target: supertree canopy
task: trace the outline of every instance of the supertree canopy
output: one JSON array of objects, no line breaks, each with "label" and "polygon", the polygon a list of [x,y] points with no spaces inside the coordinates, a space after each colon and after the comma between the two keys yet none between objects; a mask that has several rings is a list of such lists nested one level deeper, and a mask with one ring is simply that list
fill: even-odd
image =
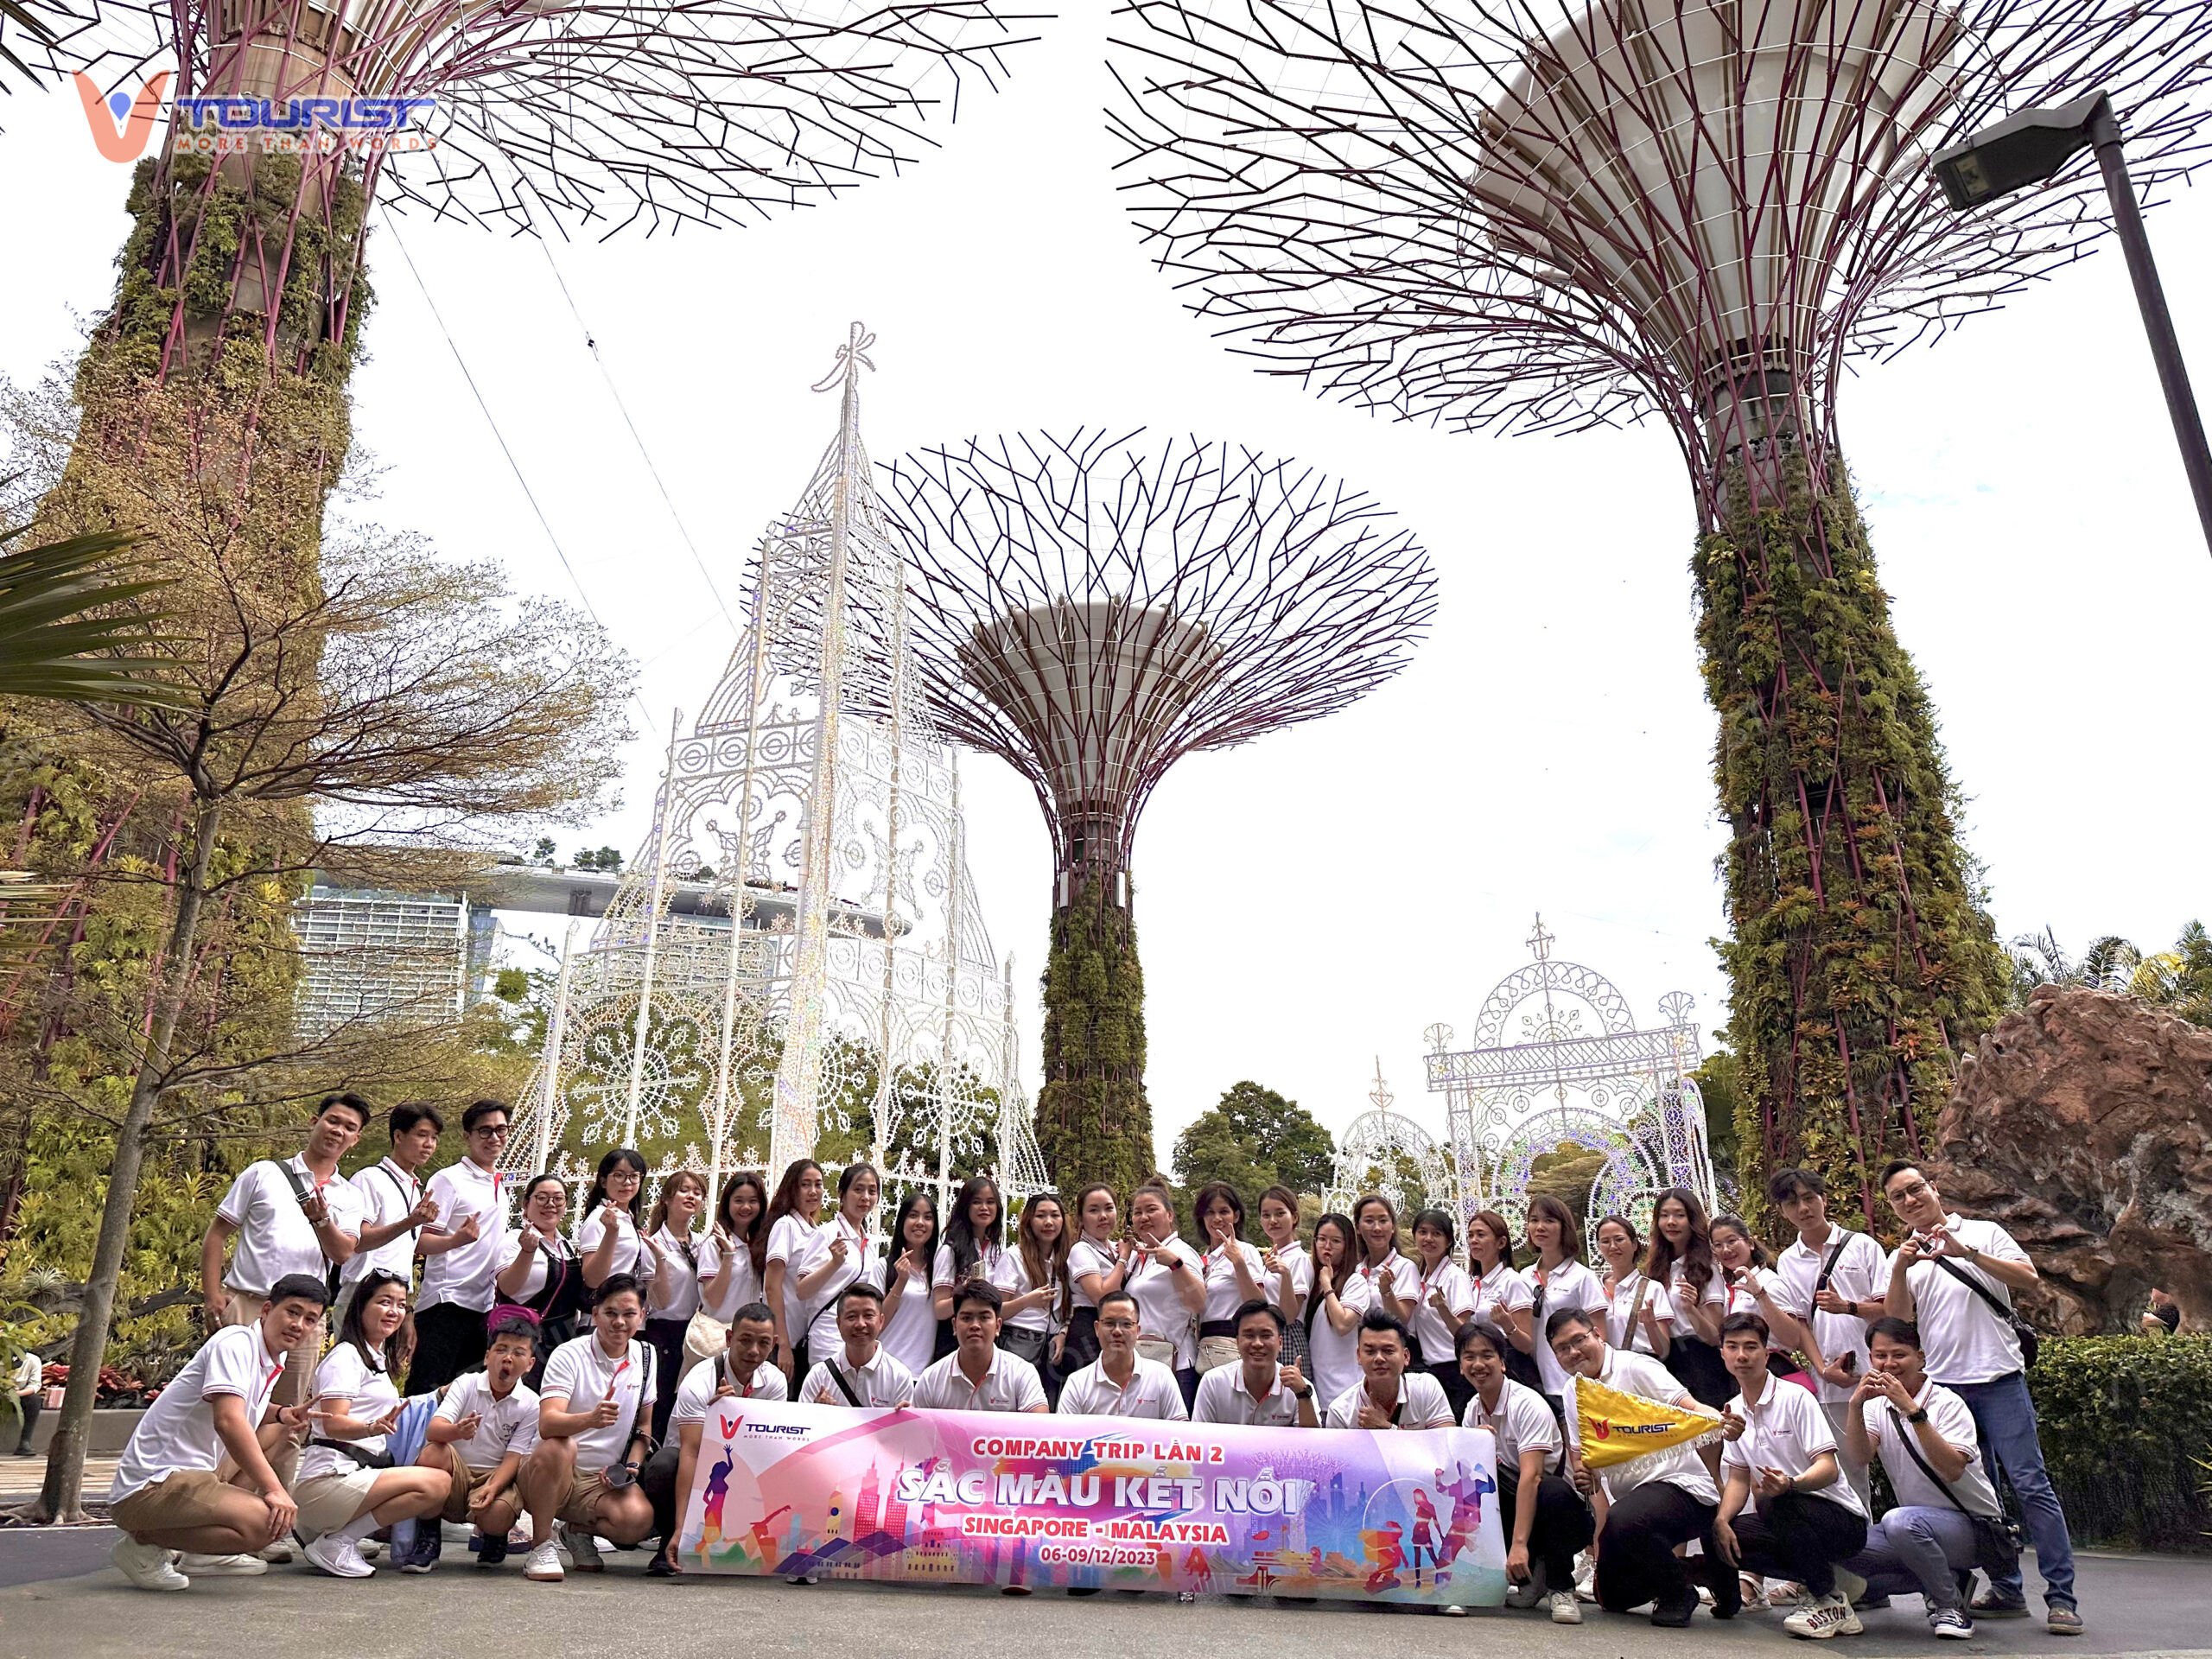
[{"label": "supertree canopy", "polygon": [[1663,416],[1688,462],[1700,529],[1694,557],[1706,683],[1721,720],[1714,769],[1729,826],[1731,1029],[1742,1064],[1745,1142],[1756,1166],[1808,1160],[1865,1180],[1869,1165],[1922,1143],[1960,1050],[1994,1016],[2002,965],[1954,831],[1955,800],[1927,692],[1894,634],[1839,448],[1834,396],[1849,359],[1886,357],[2090,251],[2107,213],[2094,161],[2084,154],[2044,187],[1957,218],[1927,172],[1929,155],[2015,110],[2108,89],[2127,129],[2130,167],[2152,193],[2202,159],[2212,8],[2205,0],[1888,0],[1741,3],[1735,0],[1135,0],[1118,15],[1116,110],[1128,201],[1165,266],[1196,288],[1195,306],[1274,372],[1391,414],[1474,429],[1574,429]]},{"label": "supertree canopy", "polygon": [[1037,1140],[1062,1191],[1103,1179],[1124,1191],[1154,1167],[1149,1106],[1143,1093],[1144,1015],[1128,884],[1134,833],[1145,801],[1172,764],[1192,751],[1227,747],[1346,706],[1401,670],[1434,611],[1434,579],[1424,552],[1370,499],[1293,462],[1267,460],[1237,446],[1185,439],[1135,448],[1134,435],[1081,430],[1065,438],[1027,434],[910,454],[890,467],[890,493],[916,601],[908,620],[925,694],[942,728],[955,740],[1004,758],[1033,784],[1054,840],[1055,885]]}]

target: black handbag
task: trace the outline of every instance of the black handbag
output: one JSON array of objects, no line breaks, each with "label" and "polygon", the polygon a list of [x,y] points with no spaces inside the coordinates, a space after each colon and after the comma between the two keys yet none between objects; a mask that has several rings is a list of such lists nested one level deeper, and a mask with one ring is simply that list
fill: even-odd
[{"label": "black handbag", "polygon": [[1042,1370],[1050,1341],[1050,1332],[1008,1325],[1001,1328],[997,1343],[999,1347]]},{"label": "black handbag", "polygon": [[2010,1328],[2021,1350],[2024,1369],[2035,1366],[2039,1354],[2039,1334],[2025,1321],[2008,1301],[2000,1300],[1987,1287],[1960,1268],[1947,1256],[1931,1258],[1937,1266],[1974,1293]]},{"label": "black handbag", "polygon": [[2026,1540],[2019,1523],[2008,1516],[1986,1516],[1967,1510],[1949,1485],[1923,1458],[1908,1426],[1892,1406],[1886,1408],[1900,1441],[1919,1470],[1936,1485],[1953,1509],[1967,1516],[1974,1528],[1978,1546],[1978,1567],[1995,1579],[2016,1574]]}]

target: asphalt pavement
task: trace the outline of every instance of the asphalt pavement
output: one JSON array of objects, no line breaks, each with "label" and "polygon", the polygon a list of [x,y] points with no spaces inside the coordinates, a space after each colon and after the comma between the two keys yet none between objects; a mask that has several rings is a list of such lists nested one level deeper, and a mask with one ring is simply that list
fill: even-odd
[{"label": "asphalt pavement", "polygon": [[[850,1649],[859,1631],[871,1650],[908,1659],[976,1659],[978,1620],[996,1623],[999,1646],[1009,1639],[1007,1621],[1020,1617],[1023,1644],[1062,1659],[1125,1659],[1137,1652],[1200,1659],[1270,1644],[1306,1659],[1372,1659],[1379,1641],[1402,1652],[1413,1643],[1510,1659],[1703,1659],[1718,1651],[1782,1653],[1796,1644],[1779,1630],[1780,1613],[1749,1614],[1726,1624],[1700,1615],[1688,1631],[1654,1630],[1644,1618],[1609,1616],[1587,1606],[1583,1627],[1554,1627],[1541,1613],[1478,1612],[1467,1619],[1330,1603],[1310,1607],[1211,1596],[1185,1605],[1164,1597],[1111,1595],[1077,1600],[1049,1592],[1020,1600],[973,1588],[826,1582],[804,1588],[747,1578],[645,1580],[640,1554],[617,1554],[607,1571],[546,1586],[521,1580],[519,1552],[500,1568],[480,1572],[457,1550],[428,1578],[381,1571],[370,1581],[336,1581],[296,1565],[251,1580],[204,1580],[186,1592],[157,1595],[131,1589],[105,1561],[109,1529],[0,1530],[0,1658],[121,1655],[238,1659],[239,1654],[302,1649],[360,1659],[455,1653],[606,1658],[646,1630],[653,1651],[681,1653],[738,1646],[750,1654],[803,1659]],[[2212,1656],[2212,1559],[2094,1554],[2082,1559],[2079,1586],[2088,1636],[2072,1640],[2048,1636],[2038,1621],[1984,1621],[1975,1642],[1939,1644],[1929,1636],[1916,1600],[1866,1615],[1866,1635],[1838,1640],[1839,1659],[1966,1659],[1968,1655]],[[1376,1620],[1433,1620],[1418,1631]]]}]

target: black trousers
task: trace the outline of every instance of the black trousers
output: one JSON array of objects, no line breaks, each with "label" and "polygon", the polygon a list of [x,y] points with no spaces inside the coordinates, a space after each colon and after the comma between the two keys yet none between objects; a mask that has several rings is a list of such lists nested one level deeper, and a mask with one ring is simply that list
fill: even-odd
[{"label": "black trousers", "polygon": [[676,1541],[681,1498],[676,1491],[680,1454],[680,1440],[672,1438],[663,1444],[641,1467],[638,1484],[652,1505],[655,1530],[662,1541],[662,1552],[672,1554]]},{"label": "black trousers", "polygon": [[1468,1402],[1473,1397],[1474,1389],[1460,1371],[1456,1363],[1449,1362],[1440,1363],[1431,1360],[1425,1367],[1444,1389],[1456,1421],[1464,1417]]},{"label": "black trousers", "polygon": [[[1534,1497],[1535,1510],[1531,1524],[1529,1546],[1532,1559],[1543,1567],[1548,1590],[1571,1590],[1574,1585],[1573,1557],[1591,1542],[1596,1526],[1590,1508],[1570,1482],[1557,1475],[1544,1475],[1538,1483]],[[1502,1530],[1510,1548],[1520,1500],[1518,1470],[1503,1470],[1499,1471],[1497,1497]]]},{"label": "black trousers", "polygon": [[655,1351],[656,1396],[652,1418],[652,1431],[656,1442],[665,1438],[668,1422],[684,1367],[684,1338],[689,1326],[689,1319],[648,1319],[641,1334]]},{"label": "black trousers", "polygon": [[[1836,1566],[1865,1549],[1868,1528],[1865,1519],[1840,1504],[1810,1493],[1794,1492],[1774,1498],[1758,1498],[1756,1509],[1746,1506],[1732,1524],[1738,1544],[1739,1567],[1744,1573],[1801,1582],[1811,1594],[1824,1597],[1834,1592]],[[1717,1609],[1726,1608],[1739,1591],[1729,1575],[1716,1573],[1713,1588]]]},{"label": "black trousers", "polygon": [[1675,1605],[1694,1595],[1682,1562],[1672,1553],[1676,1546],[1694,1539],[1708,1540],[1718,1505],[1702,1503],[1674,1484],[1654,1481],[1639,1486],[1610,1503],[1605,1526],[1599,1535],[1595,1586],[1600,1605],[1611,1611],[1625,1612],[1648,1601]]},{"label": "black trousers", "polygon": [[485,1312],[443,1301],[415,1314],[416,1344],[408,1377],[407,1392],[410,1396],[438,1389],[483,1361],[488,1347]]},{"label": "black trousers", "polygon": [[1717,1347],[1693,1336],[1675,1335],[1670,1339],[1669,1353],[1663,1364],[1694,1398],[1717,1410],[1726,1408],[1740,1389],[1726,1369]]}]

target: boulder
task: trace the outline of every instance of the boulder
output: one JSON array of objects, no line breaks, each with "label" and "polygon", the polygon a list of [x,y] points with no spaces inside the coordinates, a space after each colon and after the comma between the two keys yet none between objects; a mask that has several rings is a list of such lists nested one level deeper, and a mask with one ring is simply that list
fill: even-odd
[{"label": "boulder", "polygon": [[2031,1253],[2045,1286],[2027,1308],[2041,1328],[2067,1334],[2133,1332],[2154,1284],[2174,1294],[2189,1329],[2212,1329],[2212,1033],[2130,997],[2045,985],[2033,992],[2025,1010],[2003,1018],[1965,1062],[1937,1126],[1938,1185],[1953,1209],[1999,1221]]}]

